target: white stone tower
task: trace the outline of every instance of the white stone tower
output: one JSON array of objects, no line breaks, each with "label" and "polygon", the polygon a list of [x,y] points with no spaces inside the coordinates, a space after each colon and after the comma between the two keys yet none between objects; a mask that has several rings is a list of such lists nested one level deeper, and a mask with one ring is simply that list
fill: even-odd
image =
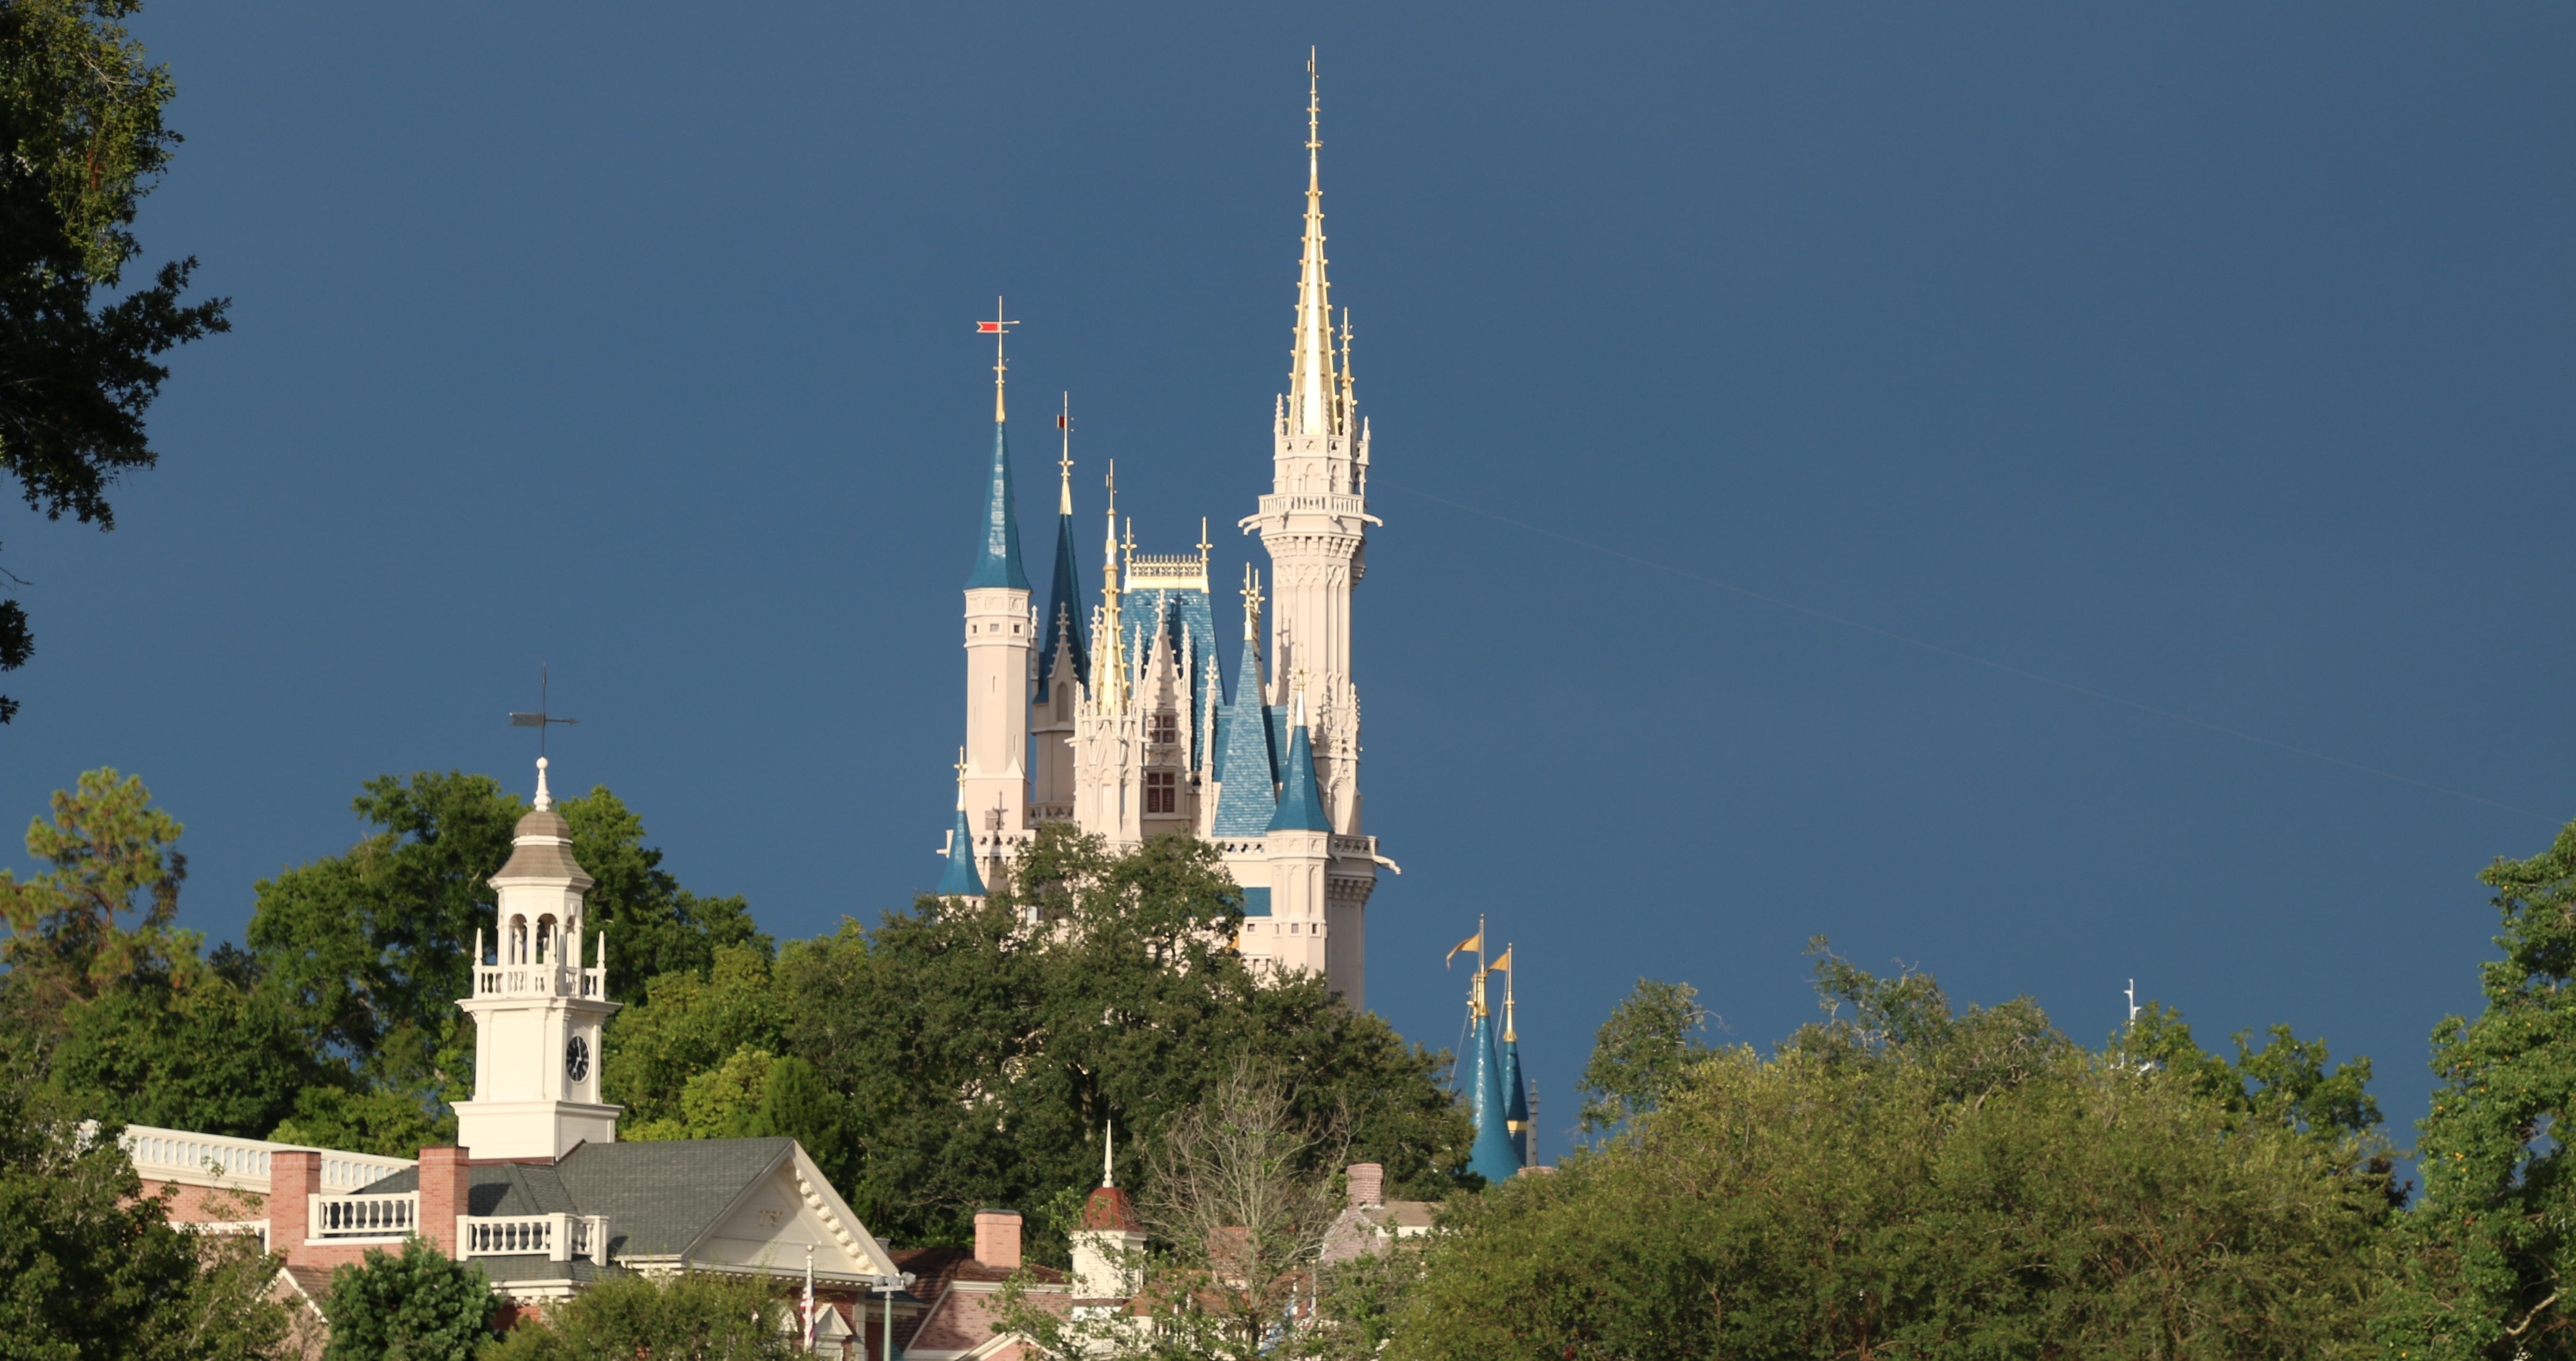
[{"label": "white stone tower", "polygon": [[1035,621],[1017,535],[1012,476],[1008,451],[1002,341],[1010,322],[1000,320],[980,324],[996,334],[996,395],[994,440],[981,547],[964,592],[964,645],[968,659],[965,769],[961,784],[979,870],[986,884],[1000,883],[1008,862],[1028,836],[1030,692],[1036,643]]},{"label": "white stone tower", "polygon": [[498,894],[493,959],[484,961],[482,933],[477,931],[471,995],[457,1003],[477,1024],[474,1097],[456,1105],[459,1143],[479,1158],[552,1158],[583,1142],[614,1143],[620,1107],[599,1102],[602,1027],[620,1005],[605,999],[605,935],[597,936],[595,962],[583,965],[585,894],[594,882],[572,856],[569,824],[554,809],[546,781],[547,762],[540,757],[534,808],[516,824],[513,854],[488,881]]}]

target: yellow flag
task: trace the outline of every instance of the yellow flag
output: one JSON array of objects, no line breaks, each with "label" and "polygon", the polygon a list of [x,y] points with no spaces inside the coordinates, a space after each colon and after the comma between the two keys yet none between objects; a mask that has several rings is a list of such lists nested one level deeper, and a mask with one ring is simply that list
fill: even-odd
[{"label": "yellow flag", "polygon": [[1495,958],[1488,967],[1490,971],[1500,971],[1509,972],[1512,966],[1512,949],[1508,946],[1503,953]]},{"label": "yellow flag", "polygon": [[1454,960],[1455,955],[1463,951],[1475,950],[1482,951],[1484,940],[1484,934],[1481,928],[1478,933],[1461,942],[1450,951],[1444,961],[1444,967]]}]

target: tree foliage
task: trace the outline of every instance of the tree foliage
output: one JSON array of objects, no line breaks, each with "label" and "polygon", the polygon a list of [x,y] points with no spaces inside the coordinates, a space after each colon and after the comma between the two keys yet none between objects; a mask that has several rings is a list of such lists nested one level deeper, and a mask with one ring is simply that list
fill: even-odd
[{"label": "tree foliage", "polygon": [[690,1361],[762,1361],[802,1354],[780,1323],[789,1316],[788,1306],[767,1282],[740,1277],[685,1273],[659,1279],[628,1275],[604,1280],[536,1318],[524,1320],[480,1353],[481,1361],[634,1361],[638,1358],[686,1358]]},{"label": "tree foliage", "polygon": [[1697,1037],[1711,1017],[1696,1001],[1697,991],[1686,983],[1665,983],[1641,977],[1631,995],[1618,1004],[1596,1034],[1596,1043],[1579,1083],[1579,1129],[1586,1134],[1606,1133],[1656,1108],[1665,1092],[1688,1067],[1711,1052]]},{"label": "tree foliage", "polygon": [[195,1237],[169,1225],[165,1200],[141,1197],[141,1183],[110,1129],[85,1134],[74,1110],[24,1071],[0,1072],[0,1360],[67,1361],[90,1357],[231,1361],[267,1356],[288,1330],[288,1313],[265,1297],[275,1262],[242,1236]]},{"label": "tree foliage", "polygon": [[2576,1165],[2555,1132],[2576,1100],[2576,928],[2576,824],[2569,825],[2538,857],[2496,861],[2482,875],[2501,917],[2500,957],[2480,967],[2484,1009],[2477,1018],[2447,1017],[2434,1032],[2433,1068],[2439,1080],[2415,1150],[2424,1184],[2421,1200],[2399,1221],[2399,1286],[2381,1328],[2390,1353],[2441,1361],[2481,1357],[2566,1356],[2576,1347]]},{"label": "tree foliage", "polygon": [[[1296,1116],[1340,1121],[1355,1155],[1386,1163],[1391,1184],[1441,1189],[1464,1156],[1470,1131],[1463,1113],[1436,1080],[1448,1060],[1406,1043],[1376,1016],[1350,1011],[1314,977],[1259,982],[1230,946],[1241,921],[1240,895],[1205,842],[1163,837],[1121,856],[1067,827],[1046,827],[1031,846],[1016,882],[980,904],[925,898],[867,932],[848,922],[837,935],[787,947],[776,966],[780,991],[796,1000],[783,1051],[806,1060],[845,1098],[853,1165],[842,1186],[871,1228],[904,1241],[965,1243],[975,1208],[1002,1203],[1036,1207],[1097,1182],[1104,1119],[1149,1141],[1248,1059],[1293,1076]],[[1060,1261],[1067,1245],[1048,1215],[1032,1222],[1031,1252]]]},{"label": "tree foliage", "polygon": [[494,1335],[491,1326],[502,1305],[479,1264],[454,1261],[425,1239],[406,1240],[399,1254],[371,1248],[360,1263],[335,1268],[330,1291],[322,1306],[331,1333],[323,1361],[472,1361],[481,1345]]},{"label": "tree foliage", "polygon": [[0,951],[16,985],[32,990],[39,1004],[56,1016],[137,974],[185,984],[180,971],[197,960],[200,938],[175,926],[179,890],[186,873],[184,856],[170,848],[184,829],[166,812],[154,806],[142,779],[105,768],[82,773],[74,790],[54,792],[51,818],[32,819],[24,842],[29,856],[52,867],[29,881],[0,868],[0,916],[10,932]]},{"label": "tree foliage", "polygon": [[[180,139],[161,117],[175,87],[166,68],[145,63],[142,47],[116,22],[137,10],[136,0],[13,0],[0,7],[0,239],[0,467],[15,477],[26,503],[49,516],[114,527],[108,488],[119,476],[155,463],[142,418],[168,372],[156,358],[177,345],[229,328],[223,299],[182,303],[195,258],[162,265],[150,285],[107,300],[140,249],[130,227]],[[23,665],[33,650],[23,607],[0,600],[0,671]],[[0,697],[0,723],[14,717],[17,701]]]},{"label": "tree foliage", "polygon": [[1879,978],[1825,954],[1817,980],[1829,1013],[1765,1060],[1746,1047],[1719,1050],[1694,1065],[1624,1135],[1548,1177],[1518,1179],[1460,1207],[1400,1322],[1390,1358],[1995,1356],[2314,1357],[2361,1354],[2374,1277],[2370,1249],[2388,1202],[2348,1148],[2268,1121],[2243,1121],[2188,1079],[2075,1047],[2027,1000],[1958,1011],[1926,973]]}]

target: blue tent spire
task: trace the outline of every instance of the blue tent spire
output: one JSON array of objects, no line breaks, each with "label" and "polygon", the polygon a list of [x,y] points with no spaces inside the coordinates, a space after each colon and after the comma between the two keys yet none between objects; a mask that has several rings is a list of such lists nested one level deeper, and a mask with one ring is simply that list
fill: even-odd
[{"label": "blue tent spire", "polygon": [[1501,1078],[1504,1090],[1504,1119],[1518,1158],[1525,1165],[1535,1161],[1535,1139],[1525,1081],[1517,1048],[1514,984],[1513,949],[1508,945],[1497,964],[1506,973],[1506,1003],[1500,1055]]},{"label": "blue tent spire", "polygon": [[940,897],[985,897],[988,893],[975,864],[973,834],[969,825],[963,788],[964,754],[961,747],[959,763],[959,793],[947,853],[947,864],[935,892]]},{"label": "blue tent spire", "polygon": [[1006,437],[1005,377],[1007,369],[1002,350],[1003,338],[1016,322],[1000,320],[1004,314],[997,299],[997,320],[978,323],[979,331],[993,333],[996,341],[996,391],[995,430],[987,509],[981,532],[982,544],[966,589],[1001,587],[1026,591],[1031,589],[1023,568],[1016,527],[1015,506]]},{"label": "blue tent spire", "polygon": [[1480,970],[1471,1037],[1473,1104],[1476,1132],[1467,1167],[1493,1184],[1506,1180],[1518,1173],[1522,1160],[1508,1129],[1502,1079],[1496,1057],[1491,1016],[1482,999],[1483,979]]},{"label": "blue tent spire", "polygon": [[1315,778],[1311,747],[1300,695],[1290,735],[1277,808],[1267,830],[1274,832],[1286,830],[1329,831],[1333,828],[1321,801]]},{"label": "blue tent spire", "polygon": [[1065,445],[1060,462],[1059,526],[1052,583],[1038,638],[1039,674],[1035,698],[1040,703],[1049,699],[1052,661],[1061,627],[1069,640],[1071,669],[1077,682],[1088,688],[1089,640],[1076,558],[1070,486],[1069,394],[1065,413],[1058,418]]}]

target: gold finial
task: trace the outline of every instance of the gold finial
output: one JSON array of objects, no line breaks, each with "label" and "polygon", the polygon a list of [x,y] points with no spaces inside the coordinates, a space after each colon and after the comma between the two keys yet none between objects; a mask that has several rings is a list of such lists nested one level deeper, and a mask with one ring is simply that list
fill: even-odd
[{"label": "gold finial", "polygon": [[997,315],[993,321],[977,321],[978,333],[994,334],[996,341],[996,420],[998,424],[1005,419],[1004,384],[1007,367],[1004,352],[1004,339],[1009,328],[1020,323],[1013,320],[1007,320],[1001,297],[997,294]]},{"label": "gold finial", "polygon": [[1199,551],[1203,571],[1213,547],[1208,536],[1208,518],[1203,516],[1200,537],[1196,546]]},{"label": "gold finial", "polygon": [[1319,129],[1319,94],[1317,64],[1317,49],[1311,45],[1308,69],[1310,80],[1310,99],[1309,103],[1310,131],[1307,147],[1311,153],[1320,150]]},{"label": "gold finial", "polygon": [[1240,593],[1244,601],[1244,637],[1247,642],[1254,640],[1264,597],[1260,589],[1258,574],[1248,562],[1245,567],[1245,584]]},{"label": "gold finial", "polygon": [[[1506,971],[1506,1021],[1503,1039],[1507,1042],[1516,1042],[1516,1023],[1514,993],[1515,978],[1517,967]],[[1512,944],[1508,942],[1502,958],[1513,959]]]},{"label": "gold finial", "polygon": [[1061,477],[1060,484],[1060,516],[1071,516],[1072,510],[1070,487],[1070,475],[1073,463],[1070,457],[1070,436],[1069,391],[1063,394],[1063,408],[1058,421],[1063,443],[1063,451],[1060,460]]},{"label": "gold finial", "polygon": [[958,783],[957,808],[962,811],[965,807],[965,796],[964,785],[968,764],[965,758],[966,750],[962,745],[958,750],[958,759],[954,766]]}]

